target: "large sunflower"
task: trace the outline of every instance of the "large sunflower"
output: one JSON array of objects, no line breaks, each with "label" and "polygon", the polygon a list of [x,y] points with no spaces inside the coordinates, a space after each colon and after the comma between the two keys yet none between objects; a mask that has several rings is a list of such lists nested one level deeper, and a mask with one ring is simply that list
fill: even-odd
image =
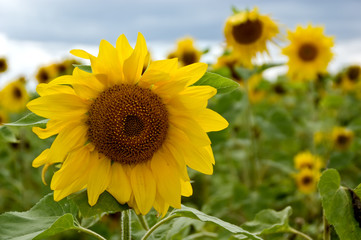
[{"label": "large sunflower", "polygon": [[182,196],[191,196],[192,189],[187,171],[187,166],[205,174],[212,174],[214,159],[209,138],[205,132],[222,130],[228,126],[227,121],[217,113],[207,108],[207,100],[217,93],[215,88],[208,86],[192,86],[206,71],[207,65],[202,62],[179,68],[177,59],[164,60],[151,62],[143,75],[142,71],[147,53],[146,43],[143,36],[139,33],[135,49],[131,47],[124,35],[119,36],[115,47],[105,40],[101,40],[99,53],[96,57],[82,50],[71,50],[75,56],[90,59],[93,73],[88,73],[76,68],[72,75],[62,76],[46,84],[39,84],[37,88],[40,97],[30,102],[27,107],[35,113],[50,119],[45,130],[37,127],[32,130],[42,139],[58,134],[50,148],[43,151],[33,162],[34,168],[45,164],[44,169],[55,163],[61,163],[61,168],[53,175],[50,188],[54,190],[54,199],[58,201],[72,193],[87,188],[89,204],[93,206],[102,192],[107,191],[121,203],[126,203],[135,209],[137,213],[145,214],[153,207],[160,213],[165,214],[170,206],[180,209]]},{"label": "large sunflower", "polygon": [[227,46],[234,49],[235,52],[238,53],[240,59],[243,65],[247,67],[252,67],[252,59],[256,57],[257,53],[268,53],[267,46],[267,42],[272,40],[279,32],[278,26],[269,16],[265,15],[260,15],[257,8],[250,10],[252,11],[247,10],[239,12],[229,17],[226,21],[224,32],[226,40]]},{"label": "large sunflower", "polygon": [[282,53],[289,57],[288,66],[289,67],[288,74],[292,80],[300,81],[307,80],[316,80],[318,73],[325,73],[328,65],[333,55],[331,49],[333,45],[333,38],[325,36],[323,32],[323,27],[313,27],[309,24],[305,29],[300,26],[297,27],[295,32],[288,31],[288,39],[290,40],[290,44],[282,50]]},{"label": "large sunflower", "polygon": [[25,87],[25,79],[22,77],[12,82],[11,82],[2,89],[0,93],[0,101],[2,106],[6,111],[14,113],[16,112],[20,112],[24,110],[27,102],[29,101],[29,96]]}]

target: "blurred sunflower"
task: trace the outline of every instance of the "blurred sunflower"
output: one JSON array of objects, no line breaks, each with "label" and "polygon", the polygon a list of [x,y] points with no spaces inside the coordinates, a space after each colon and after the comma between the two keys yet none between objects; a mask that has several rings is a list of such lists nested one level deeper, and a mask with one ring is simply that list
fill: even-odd
[{"label": "blurred sunflower", "polygon": [[22,111],[25,110],[26,104],[29,100],[29,96],[25,87],[25,80],[22,76],[20,78],[10,83],[3,88],[0,93],[0,101],[4,110],[5,110],[12,113],[17,113]]},{"label": "blurred sunflower", "polygon": [[282,50],[282,53],[289,57],[288,66],[288,75],[291,79],[296,81],[311,80],[316,80],[318,73],[325,73],[328,65],[333,55],[331,49],[334,44],[333,42],[333,38],[325,36],[323,32],[324,31],[323,27],[313,27],[309,24],[307,28],[297,27],[295,32],[288,31],[288,39],[290,40],[290,44]]},{"label": "blurred sunflower", "polygon": [[0,73],[5,72],[8,68],[7,62],[6,58],[2,57],[0,59]]},{"label": "blurred sunflower", "polygon": [[94,206],[102,192],[107,191],[121,203],[127,203],[138,213],[145,214],[153,207],[165,216],[169,206],[181,208],[181,196],[192,196],[192,189],[187,171],[187,166],[205,174],[212,174],[214,161],[210,140],[206,132],[223,130],[229,123],[217,113],[207,108],[208,99],[217,93],[215,88],[208,86],[191,86],[206,72],[207,64],[197,63],[178,69],[178,59],[173,59],[151,62],[143,75],[142,71],[148,51],[144,37],[139,33],[135,49],[131,47],[124,35],[119,36],[115,47],[105,40],[101,40],[98,58],[82,50],[72,50],[71,54],[90,60],[93,73],[88,73],[76,68],[72,75],[59,77],[47,84],[39,84],[37,88],[40,97],[30,102],[27,107],[36,114],[50,119],[45,130],[34,126],[33,131],[42,139],[58,134],[51,147],[42,152],[33,162],[34,168],[45,164],[44,169],[55,163],[62,163],[61,168],[53,175],[50,188],[54,190],[54,199],[58,201],[74,192],[87,188],[89,205]]},{"label": "blurred sunflower", "polygon": [[187,38],[180,39],[177,43],[177,49],[173,52],[169,54],[167,58],[169,59],[174,58],[178,58],[181,65],[184,66],[199,62],[200,58],[201,58],[202,52],[195,48],[193,38],[189,37],[185,37]]},{"label": "blurred sunflower", "polygon": [[37,72],[35,76],[39,84],[42,83],[47,83],[51,81],[52,80],[57,77],[58,69],[60,68],[57,68],[56,64],[51,64],[51,65],[40,67]]},{"label": "blurred sunflower", "polygon": [[265,15],[260,15],[257,8],[252,9],[254,10],[249,10],[241,11],[229,17],[226,21],[224,29],[224,33],[226,41],[228,47],[233,48],[238,55],[242,63],[246,67],[252,67],[252,59],[256,57],[257,53],[268,53],[267,46],[267,42],[272,40],[279,32],[278,26],[269,16]]},{"label": "blurred sunflower", "polygon": [[223,69],[227,69],[228,72],[227,77],[228,77],[234,80],[240,84],[243,85],[243,80],[241,76],[237,73],[236,68],[242,65],[241,64],[241,63],[238,56],[233,53],[235,52],[230,52],[228,53],[223,55],[219,57],[218,56],[217,62],[211,67],[215,70]]},{"label": "blurred sunflower", "polygon": [[319,131],[316,131],[313,136],[313,141],[315,145],[320,145],[320,144],[325,142],[326,139],[327,141],[327,134],[323,132]]},{"label": "blurred sunflower", "polygon": [[347,149],[351,144],[353,140],[354,136],[354,135],[353,131],[343,127],[335,127],[332,129],[331,138],[333,145],[336,149],[343,150]]},{"label": "blurred sunflower", "polygon": [[357,90],[359,89],[358,85],[360,84],[361,76],[361,71],[360,66],[354,65],[350,66],[346,69],[346,70],[341,73],[338,74],[336,79],[334,83],[335,83],[336,87],[340,87],[342,90],[347,91],[352,91]]},{"label": "blurred sunflower", "polygon": [[312,170],[320,170],[323,164],[322,163],[321,159],[317,156],[313,155],[312,153],[308,151],[303,151],[305,152],[298,153],[294,158],[294,164],[296,169],[301,170],[306,168]]},{"label": "blurred sunflower", "polygon": [[303,193],[308,194],[315,192],[317,187],[317,184],[319,180],[320,176],[320,172],[318,171],[312,170],[308,168],[303,168],[302,170],[295,175],[295,177],[297,185],[299,191]]}]

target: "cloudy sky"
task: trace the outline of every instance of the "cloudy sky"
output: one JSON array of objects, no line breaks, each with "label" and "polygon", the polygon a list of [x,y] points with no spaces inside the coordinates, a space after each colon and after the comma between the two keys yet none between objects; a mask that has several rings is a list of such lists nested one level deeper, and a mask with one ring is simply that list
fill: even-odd
[{"label": "cloudy sky", "polygon": [[[0,55],[8,56],[10,68],[7,78],[14,76],[22,71],[28,74],[33,73],[35,68],[50,61],[64,57],[69,57],[69,50],[75,47],[82,47],[91,52],[95,51],[101,39],[106,39],[113,44],[120,34],[125,33],[130,42],[136,41],[137,32],[142,32],[155,56],[160,57],[173,46],[176,39],[187,35],[194,36],[201,48],[210,45],[216,49],[223,43],[223,28],[225,20],[231,13],[231,5],[239,9],[258,7],[261,13],[268,14],[281,25],[282,29],[294,29],[297,24],[305,25],[309,23],[325,25],[326,34],[335,36],[336,47],[335,51],[338,56],[334,61],[334,65],[338,66],[351,62],[361,62],[361,1],[357,0],[318,0],[287,0],[177,0],[98,0],[94,1],[84,0],[64,0],[60,1],[44,0],[0,0]],[[216,50],[210,53],[217,54]]]}]

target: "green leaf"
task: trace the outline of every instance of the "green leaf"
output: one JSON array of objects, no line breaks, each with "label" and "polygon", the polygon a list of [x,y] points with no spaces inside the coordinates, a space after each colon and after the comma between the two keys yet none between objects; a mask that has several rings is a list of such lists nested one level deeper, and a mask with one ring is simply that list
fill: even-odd
[{"label": "green leaf", "polygon": [[123,205],[119,204],[115,198],[110,194],[107,192],[102,193],[99,198],[96,204],[91,207],[88,203],[88,199],[86,190],[81,192],[73,195],[69,197],[78,207],[82,217],[87,218],[89,218],[95,216],[100,216],[103,214],[114,213],[129,209],[128,205]]},{"label": "green leaf", "polygon": [[359,223],[355,220],[354,213],[352,205],[352,200],[349,191],[344,187],[340,186],[340,181],[341,181],[339,173],[334,169],[329,169],[324,171],[320,179],[318,186],[320,192],[322,203],[325,213],[326,217],[330,224],[332,224],[341,240],[357,239],[361,239],[361,228],[359,227]]},{"label": "green leaf", "polygon": [[294,125],[290,117],[286,111],[282,110],[275,110],[271,112],[269,116],[269,120],[272,125],[276,131],[274,132],[275,136],[279,134],[279,137],[290,138],[294,135]]},{"label": "green leaf", "polygon": [[7,126],[15,127],[32,126],[44,126],[48,121],[48,120],[33,113],[29,113],[29,114],[18,120],[12,123],[7,123],[3,125]]},{"label": "green leaf", "polygon": [[182,205],[182,209],[177,209],[172,212],[171,215],[175,215],[181,217],[185,217],[193,219],[196,219],[205,222],[211,222],[225,229],[234,234],[240,234],[246,236],[250,239],[254,239],[261,240],[263,239],[250,232],[242,228],[212,216],[210,216],[202,212],[192,208],[187,207]]},{"label": "green leaf", "polygon": [[213,87],[217,89],[217,93],[228,93],[238,88],[239,84],[232,80],[215,73],[207,72],[206,72],[201,79],[200,79],[193,85],[195,86],[208,85]]},{"label": "green leaf", "polygon": [[0,126],[0,139],[2,139],[6,141],[7,142],[14,142],[12,143],[18,142],[18,138],[17,140],[15,133],[10,129],[4,125]]},{"label": "green leaf", "polygon": [[270,209],[263,210],[256,215],[254,220],[246,223],[242,225],[244,229],[256,234],[270,234],[284,232],[288,232],[288,231],[290,227],[288,223],[289,218],[292,213],[292,211],[291,207],[287,207],[281,211],[278,212],[274,210]]},{"label": "green leaf", "polygon": [[53,199],[53,194],[49,194],[42,199],[32,208],[26,212],[10,212],[0,215],[0,235],[2,239],[22,240],[33,239],[41,239],[52,236],[61,232],[72,229],[78,229],[75,225],[75,217],[77,210],[75,205],[65,199],[56,203]]},{"label": "green leaf", "polygon": [[79,69],[89,73],[92,73],[92,69],[90,65],[81,65],[73,64],[74,67],[78,67]]}]

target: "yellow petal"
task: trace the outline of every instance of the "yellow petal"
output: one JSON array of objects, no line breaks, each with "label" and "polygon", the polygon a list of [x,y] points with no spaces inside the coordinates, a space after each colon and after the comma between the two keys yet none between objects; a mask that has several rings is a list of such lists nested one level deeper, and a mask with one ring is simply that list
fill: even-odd
[{"label": "yellow petal", "polygon": [[47,185],[45,178],[45,176],[46,172],[50,165],[51,167],[51,164],[46,163],[43,168],[42,171],[42,183],[43,181],[44,185]]},{"label": "yellow petal", "polygon": [[214,111],[210,109],[204,109],[204,110],[200,112],[196,119],[196,120],[204,130],[204,131],[208,132],[213,131],[219,131],[224,129],[228,127],[229,124],[228,123],[221,115]]},{"label": "yellow petal", "polygon": [[155,198],[154,205],[154,209],[163,217],[165,216],[169,208],[169,203],[168,205],[160,195],[161,194],[157,193]]},{"label": "yellow petal", "polygon": [[145,40],[142,34],[140,33],[139,32],[136,45],[133,52],[132,53],[129,58],[124,61],[123,70],[125,79],[125,83],[129,84],[133,84],[137,83],[140,78],[146,58],[146,56],[148,52]]},{"label": "yellow petal", "polygon": [[189,86],[193,84],[199,80],[205,73],[207,69],[207,64],[203,63],[194,63],[178,69],[174,75],[174,81],[181,81],[186,83],[186,86]]},{"label": "yellow petal", "polygon": [[75,192],[77,192],[85,188],[86,186],[88,174],[85,174],[81,176],[69,186],[63,189],[55,190],[54,191],[54,199],[55,201],[59,201],[66,197]]},{"label": "yellow petal", "polygon": [[51,190],[59,189],[63,189],[70,185],[83,175],[89,170],[89,163],[90,153],[88,148],[85,146],[71,152],[66,159],[59,170],[54,174],[52,179],[51,186]]},{"label": "yellow petal", "polygon": [[59,94],[63,93],[66,94],[70,94],[75,95],[75,93],[73,89],[69,86],[63,85],[55,85],[42,83],[37,85],[36,90],[39,95],[42,96],[54,94]]},{"label": "yellow petal", "polygon": [[74,149],[83,146],[87,140],[87,129],[88,127],[84,124],[73,123],[69,125],[63,129],[55,139],[50,148],[48,155],[48,159],[49,163],[63,162],[68,153]]},{"label": "yellow petal", "polygon": [[155,199],[156,189],[156,184],[152,173],[146,164],[138,164],[132,169],[130,177],[131,183],[136,203],[139,209],[140,213],[144,215],[148,213],[150,209],[151,209]]},{"label": "yellow petal", "polygon": [[48,162],[48,157],[49,149],[45,149],[40,155],[33,160],[32,165],[33,167],[37,168],[43,165]]},{"label": "yellow petal", "polygon": [[27,104],[27,107],[33,112],[40,116],[47,118],[60,120],[77,118],[78,117],[85,114],[88,110],[89,106],[89,103],[75,95],[67,94],[54,94],[52,95],[47,95],[33,100]]},{"label": "yellow petal", "polygon": [[133,50],[124,34],[123,34],[117,39],[116,46],[116,51],[117,49],[119,59],[122,66],[126,58],[127,59],[132,54]]},{"label": "yellow petal", "polygon": [[207,134],[197,122],[191,118],[183,116],[169,116],[169,122],[177,128],[185,133],[188,137],[190,141],[194,144],[198,146],[205,146],[210,144],[211,142]]},{"label": "yellow petal", "polygon": [[49,137],[59,133],[67,124],[67,122],[50,119],[46,125],[46,127],[45,129],[38,127],[33,127],[32,130],[39,138],[44,139],[49,138]]},{"label": "yellow petal", "polygon": [[152,171],[157,183],[157,190],[164,200],[172,206],[172,207],[179,208],[181,207],[181,194],[180,177],[178,171],[178,166],[171,160],[172,156],[167,150],[163,148],[158,150],[154,155],[151,161],[151,167]]},{"label": "yellow petal", "polygon": [[193,190],[190,182],[188,181],[182,181],[181,179],[181,190],[182,196],[188,197],[192,195],[193,194]]},{"label": "yellow petal", "polygon": [[213,156],[210,155],[209,151],[204,148],[199,147],[195,147],[191,145],[188,145],[186,149],[185,147],[182,152],[183,153],[186,164],[191,168],[202,173],[209,175],[213,174],[213,166],[212,164],[214,160],[213,161]]},{"label": "yellow petal", "polygon": [[152,70],[153,71],[162,71],[162,72],[170,74],[177,70],[178,66],[178,60],[179,59],[176,58],[172,59],[160,60],[151,62],[147,70],[148,71]]},{"label": "yellow petal", "polygon": [[89,59],[90,57],[88,56],[92,55],[83,50],[78,49],[74,49],[70,51],[71,54],[78,57],[85,59]]},{"label": "yellow petal", "polygon": [[120,163],[114,162],[111,167],[111,179],[108,187],[107,190],[110,194],[116,198],[119,203],[123,204],[129,201],[132,192],[131,189],[130,183],[128,177],[124,171],[122,166]]},{"label": "yellow petal", "polygon": [[110,170],[111,166],[111,162],[107,157],[100,155],[99,157],[98,154],[94,152],[91,153],[92,156],[90,160],[91,168],[89,174],[88,184],[87,187],[88,197],[88,201],[89,205],[94,206],[96,203],[98,199],[100,194],[104,192],[108,186],[111,178],[111,172]]}]

